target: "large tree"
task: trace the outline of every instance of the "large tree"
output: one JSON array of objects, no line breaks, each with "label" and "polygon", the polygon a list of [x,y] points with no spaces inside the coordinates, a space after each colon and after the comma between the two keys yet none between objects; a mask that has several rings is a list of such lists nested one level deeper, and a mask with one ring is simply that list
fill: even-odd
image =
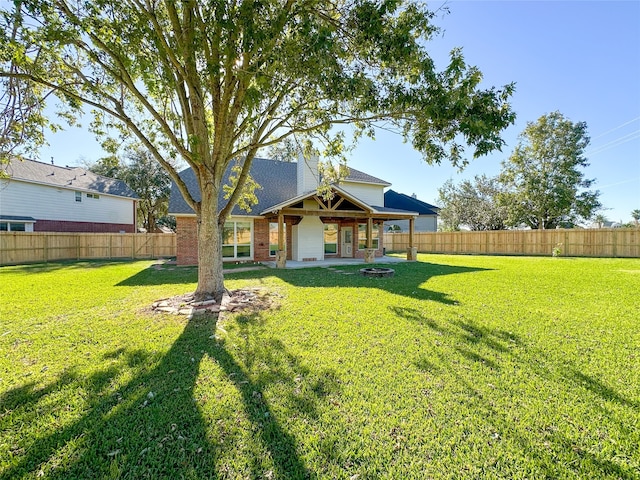
[{"label": "large tree", "polygon": [[534,229],[550,229],[565,225],[571,225],[588,219],[602,206],[598,200],[599,192],[589,190],[595,181],[585,178],[582,169],[589,165],[583,152],[590,142],[585,121],[574,123],[557,111],[543,116],[535,122],[528,122],[514,151],[507,161],[503,162],[500,179],[509,192],[502,196],[503,205],[508,206],[510,214],[509,221],[512,225],[525,224]]},{"label": "large tree", "polygon": [[[24,82],[35,99],[54,94],[69,118],[85,107],[92,110],[98,133],[121,127],[137,138],[166,170],[198,217],[199,270],[196,297],[223,292],[221,228],[248,183],[251,163],[258,150],[294,137],[309,155],[312,145],[324,147],[324,153],[341,154],[345,138],[336,126],[352,124],[357,134],[373,134],[376,125],[397,129],[430,162],[450,161],[457,166],[467,163],[462,142],[471,146],[474,158],[504,145],[499,133],[515,119],[508,102],[514,86],[481,89],[481,71],[465,64],[460,50],[451,51],[449,64],[439,72],[424,45],[438,30],[432,22],[435,15],[422,1],[373,0],[237,0],[233,1],[161,0],[98,0],[82,2],[67,0],[15,0],[12,9],[2,13],[0,40],[0,79]],[[202,198],[193,198],[174,167],[177,157],[193,168]],[[232,164],[238,168],[226,202],[219,204],[223,175]]]},{"label": "large tree", "polygon": [[500,230],[505,228],[506,222],[508,216],[506,207],[499,203],[499,195],[503,192],[503,188],[496,177],[488,177],[484,175],[476,175],[473,180],[464,180],[457,185],[449,179],[439,190],[440,219],[444,230],[458,230],[462,224],[473,230]]},{"label": "large tree", "polygon": [[128,161],[123,170],[121,177],[141,199],[137,203],[138,218],[142,220],[142,225],[148,233],[156,231],[158,220],[167,215],[171,184],[171,180],[167,173],[146,149],[137,147],[129,151],[127,155]]}]

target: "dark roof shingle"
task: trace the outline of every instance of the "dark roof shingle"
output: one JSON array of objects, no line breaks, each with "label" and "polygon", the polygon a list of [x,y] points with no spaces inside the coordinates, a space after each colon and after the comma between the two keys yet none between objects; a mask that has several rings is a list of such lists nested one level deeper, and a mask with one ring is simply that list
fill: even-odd
[{"label": "dark roof shingle", "polygon": [[384,193],[384,199],[385,207],[403,210],[413,211],[418,213],[421,215],[437,215],[440,208],[407,195],[396,192],[391,189]]},{"label": "dark roof shingle", "polygon": [[137,195],[124,181],[105,177],[79,167],[64,167],[31,160],[13,158],[7,168],[7,172],[11,178],[22,181],[49,185],[57,187],[105,194],[134,199],[138,199]]},{"label": "dark roof shingle", "polygon": [[[259,203],[249,213],[241,209],[236,205],[232,211],[233,215],[259,214],[259,212],[271,206],[276,205],[296,195],[296,163],[292,163],[266,159],[255,158],[251,164],[250,175],[260,187],[254,191]],[[194,212],[186,202],[173,181],[169,203],[169,214],[187,214]],[[192,169],[188,168],[179,173],[190,193],[196,201],[200,200],[201,196],[196,177]],[[220,192],[219,199],[219,205],[225,205],[227,201],[224,197],[224,192]],[[225,174],[222,185],[229,183],[230,167]]]}]

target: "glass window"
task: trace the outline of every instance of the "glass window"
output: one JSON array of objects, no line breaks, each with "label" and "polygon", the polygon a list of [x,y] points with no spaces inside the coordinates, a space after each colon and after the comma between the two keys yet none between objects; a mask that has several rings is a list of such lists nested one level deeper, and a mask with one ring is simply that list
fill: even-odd
[{"label": "glass window", "polygon": [[19,223],[13,222],[0,222],[0,231],[5,231],[22,232],[26,231],[26,223],[20,222]]},{"label": "glass window", "polygon": [[[269,255],[275,257],[278,250],[278,222],[269,222]],[[285,238],[284,245],[286,251],[286,223],[283,225]]]},{"label": "glass window", "polygon": [[241,258],[246,258],[251,256],[251,222],[236,222],[236,257]]},{"label": "glass window", "polygon": [[[366,247],[366,224],[358,224],[358,249],[363,251]],[[378,249],[379,245],[379,231],[378,226],[374,224],[372,231],[372,248]]]},{"label": "glass window", "polygon": [[337,254],[338,236],[338,224],[324,224],[324,254]]},{"label": "glass window", "polygon": [[224,226],[222,235],[223,241],[222,253],[224,258],[247,258],[251,257],[252,222],[243,222],[227,221]]},{"label": "glass window", "polygon": [[76,191],[75,194],[75,201],[78,202],[82,202],[82,193],[78,191]]}]

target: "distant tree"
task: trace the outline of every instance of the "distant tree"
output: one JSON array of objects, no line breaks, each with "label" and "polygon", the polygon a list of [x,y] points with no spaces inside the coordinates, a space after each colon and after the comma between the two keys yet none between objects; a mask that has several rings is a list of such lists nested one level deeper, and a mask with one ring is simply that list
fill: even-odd
[{"label": "distant tree", "polygon": [[505,228],[507,217],[507,208],[499,204],[499,195],[503,190],[496,177],[481,176],[475,176],[473,181],[465,180],[455,186],[452,180],[448,180],[439,190],[439,200],[441,207],[439,214],[443,230],[458,230],[461,225],[466,225],[472,230],[500,230]]},{"label": "distant tree", "polygon": [[122,178],[125,168],[125,167],[117,156],[108,156],[100,159],[94,163],[87,164],[87,169],[99,175],[111,178],[120,179]]},{"label": "distant tree", "polygon": [[524,223],[533,229],[550,229],[588,219],[601,207],[598,191],[588,191],[595,181],[586,179],[580,169],[589,165],[583,153],[590,140],[587,134],[587,126],[585,122],[573,123],[558,112],[553,112],[527,124],[514,151],[507,161],[503,162],[500,180],[506,187],[507,192],[501,196],[501,203],[509,208],[509,225],[516,225]]},{"label": "distant tree", "polygon": [[638,226],[640,223],[640,209],[634,209],[631,213],[631,215],[634,221],[635,226]]},{"label": "distant tree", "polygon": [[607,217],[603,214],[598,214],[593,217],[593,219],[594,223],[597,228],[604,228],[604,227],[608,221]]},{"label": "distant tree", "polygon": [[171,180],[167,172],[153,157],[148,151],[141,147],[128,145],[124,150],[125,161],[121,161],[115,154],[110,155],[101,159],[94,163],[87,166],[89,170],[100,175],[125,181],[130,188],[137,194],[140,199],[137,203],[137,214],[140,226],[149,232],[154,232],[159,224],[159,219],[163,219],[162,224],[175,230],[175,219],[167,217]]},{"label": "distant tree", "polygon": [[122,171],[122,178],[140,198],[138,202],[138,218],[142,220],[142,226],[148,232],[154,232],[157,227],[158,219],[166,216],[168,212],[168,202],[171,185],[171,179],[166,171],[153,157],[147,150],[139,147],[127,152],[127,158],[128,162]]}]

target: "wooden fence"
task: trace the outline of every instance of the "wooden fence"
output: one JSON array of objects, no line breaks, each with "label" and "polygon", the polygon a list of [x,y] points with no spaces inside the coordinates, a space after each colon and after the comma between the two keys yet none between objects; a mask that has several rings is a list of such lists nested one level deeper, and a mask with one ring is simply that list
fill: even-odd
[{"label": "wooden fence", "polygon": [[126,258],[137,259],[167,257],[176,257],[176,234],[170,234],[97,233],[19,232],[1,232],[0,237],[0,265],[10,265],[68,260],[105,259],[121,259]]},{"label": "wooden fence", "polygon": [[[414,244],[421,253],[482,254],[513,255],[542,255],[551,256],[557,247],[560,256],[609,257],[640,257],[640,229],[556,229],[552,230],[518,230],[496,231],[426,232],[414,233]],[[384,245],[387,251],[405,251],[409,246],[409,233],[384,233]]]}]

